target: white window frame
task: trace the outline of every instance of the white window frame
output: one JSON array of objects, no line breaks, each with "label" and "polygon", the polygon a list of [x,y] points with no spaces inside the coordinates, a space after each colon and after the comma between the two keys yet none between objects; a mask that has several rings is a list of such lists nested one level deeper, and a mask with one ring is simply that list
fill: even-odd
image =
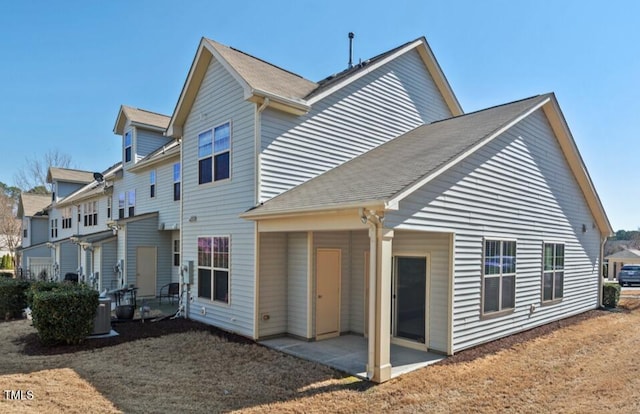
[{"label": "white window frame", "polygon": [[[231,180],[232,176],[232,153],[233,133],[231,120],[229,120],[202,131],[198,135],[198,185],[204,185]],[[216,167],[215,158],[223,154],[228,153],[228,168],[227,177],[216,179],[215,173]],[[228,148],[222,150],[216,151],[215,144],[215,131],[225,126],[228,125]],[[201,173],[200,166],[200,162],[209,158],[211,158],[211,181],[200,181]],[[210,148],[211,148],[209,153],[202,155],[200,153],[200,137],[209,132],[211,136]]]},{"label": "white window frame", "polygon": [[125,218],[126,207],[126,193],[124,192],[120,192],[118,196],[118,203],[119,201],[118,209],[118,218],[121,219]]},{"label": "white window frame", "polygon": [[180,265],[180,239],[173,239],[172,244],[173,242],[173,266],[175,267],[179,267]]},{"label": "white window frame", "polygon": [[113,200],[112,196],[109,196],[107,199],[107,220],[110,220],[112,217],[112,206]]},{"label": "white window frame", "polygon": [[[133,159],[133,129],[128,129],[130,130],[126,131],[123,137],[123,145],[124,149],[123,158],[125,162],[126,163],[131,162]],[[127,149],[129,149],[129,159],[127,159]],[[129,142],[127,144],[127,138],[129,138]]]},{"label": "white window frame", "polygon": [[73,209],[70,205],[69,207],[65,207],[62,213],[62,227],[63,229],[67,229],[72,228]]},{"label": "white window frame", "polygon": [[[210,266],[200,264],[200,252],[198,251],[197,272],[197,283],[198,281],[197,295],[200,300],[205,300],[212,303],[228,306],[231,304],[231,235],[216,235],[212,236],[198,236],[197,238],[198,250],[199,248],[200,239],[209,239],[211,244],[211,255],[209,259]],[[215,266],[214,255],[215,257],[214,240],[215,238],[227,239],[227,257],[226,261],[227,267]],[[226,301],[215,298],[216,283],[215,278],[215,272],[227,272],[227,284]],[[200,270],[209,270],[211,279],[210,281],[211,287],[210,296],[200,296]]]},{"label": "white window frame", "polygon": [[157,179],[157,174],[155,169],[150,171],[149,175],[150,193],[150,198],[153,198],[152,199],[156,197],[156,193],[157,185],[156,187]]},{"label": "white window frame", "polygon": [[[482,243],[481,283],[481,315],[484,317],[490,317],[499,316],[513,312],[516,308],[517,258],[517,240],[506,238],[483,238]],[[498,299],[498,310],[485,311],[486,297],[487,292],[485,288],[487,279],[499,278]],[[488,242],[499,242],[499,261],[497,264],[499,268],[499,273],[486,274],[486,269],[487,261],[491,259],[487,255],[486,247]],[[503,282],[505,277],[513,277],[514,288],[513,289],[513,307],[505,307],[502,302],[503,290]],[[513,272],[503,272],[504,267],[509,265],[505,263],[503,252],[503,247],[504,243],[514,243]]]},{"label": "white window frame", "polygon": [[58,238],[58,220],[56,217],[55,219],[51,219],[51,238],[53,239]]},{"label": "white window frame", "polygon": [[[178,162],[173,164],[173,200],[178,202],[181,198],[181,164],[182,163]],[[178,197],[176,197],[176,186],[178,186],[178,194],[177,192]]]},{"label": "white window frame", "polygon": [[127,217],[131,217],[135,216],[136,194],[136,190],[129,190],[128,192],[127,190],[126,203]]},{"label": "white window frame", "polygon": [[[564,266],[566,258],[566,246],[564,242],[550,241],[546,241],[542,243],[542,260],[541,293],[541,304],[550,304],[562,301],[564,297],[564,286],[565,266]],[[546,249],[544,248],[548,245],[553,246],[553,263],[551,269],[546,269]],[[551,290],[551,299],[545,299],[545,274],[551,274],[552,281]],[[559,257],[557,254],[557,250],[558,246],[562,246],[562,263],[560,267],[556,268],[557,263],[556,263],[555,258]],[[560,275],[562,278],[562,292],[561,296],[556,296],[556,287],[557,279]]]}]

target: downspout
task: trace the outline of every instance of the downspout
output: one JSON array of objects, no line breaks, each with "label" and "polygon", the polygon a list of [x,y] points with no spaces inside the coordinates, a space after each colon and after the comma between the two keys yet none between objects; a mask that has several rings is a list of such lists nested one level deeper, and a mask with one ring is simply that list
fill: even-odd
[{"label": "downspout", "polygon": [[182,265],[180,268],[181,287],[178,313],[182,312],[181,316],[185,319],[188,319],[189,293],[190,285],[184,281],[190,281],[190,276],[187,268],[185,272],[184,265],[184,256],[183,223],[184,223],[183,216],[184,192],[183,159],[184,150],[183,146],[184,144],[182,135],[179,139],[180,147],[180,192],[179,215],[179,219],[180,223],[179,228],[179,252]]},{"label": "downspout", "polygon": [[598,307],[603,307],[603,282],[604,260],[604,247],[608,238],[601,235],[601,241],[600,250],[599,254],[600,254],[598,274]]},{"label": "downspout", "polygon": [[[259,222],[254,220],[254,255],[253,259],[254,271],[253,301],[254,311],[253,334],[253,339],[257,340],[259,337],[261,319],[259,314],[260,310],[259,302],[260,288],[260,243]],[[257,106],[254,118],[254,205],[258,205],[260,200],[260,185],[261,181],[260,168],[261,132],[261,114],[270,102],[270,98],[265,98],[260,106]]]}]

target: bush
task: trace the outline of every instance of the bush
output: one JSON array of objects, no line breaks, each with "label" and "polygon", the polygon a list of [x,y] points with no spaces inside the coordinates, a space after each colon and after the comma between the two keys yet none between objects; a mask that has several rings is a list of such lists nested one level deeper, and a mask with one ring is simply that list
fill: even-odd
[{"label": "bush", "polygon": [[620,297],[620,291],[621,289],[619,284],[615,283],[605,283],[603,286],[603,306],[607,308],[616,308]]},{"label": "bush", "polygon": [[1,277],[0,280],[0,319],[8,320],[8,319],[21,317],[23,309],[27,306],[25,293],[29,286],[29,282],[22,280]]},{"label": "bush", "polygon": [[38,335],[43,344],[52,345],[61,343],[70,344],[77,344],[83,341],[93,331],[93,320],[99,303],[98,292],[83,285],[60,285],[64,287],[43,291],[34,292],[32,302],[32,309],[33,325],[38,331]]},{"label": "bush", "polygon": [[5,271],[0,271],[0,277],[11,278],[15,277],[13,272]]},{"label": "bush", "polygon": [[25,295],[26,302],[28,307],[33,307],[33,298],[35,293],[38,292],[52,291],[58,289],[63,289],[69,286],[68,284],[64,284],[60,282],[44,281],[37,280],[39,281],[32,281],[28,289],[26,290]]}]

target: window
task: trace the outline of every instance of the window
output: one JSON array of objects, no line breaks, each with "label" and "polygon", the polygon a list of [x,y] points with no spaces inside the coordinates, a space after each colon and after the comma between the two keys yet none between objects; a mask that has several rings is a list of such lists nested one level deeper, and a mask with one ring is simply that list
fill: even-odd
[{"label": "window", "polygon": [[180,266],[180,240],[176,239],[177,240],[173,240],[173,265],[177,267]]},{"label": "window", "polygon": [[28,237],[28,229],[25,227],[23,230],[23,237],[26,238]]},{"label": "window", "polygon": [[124,140],[124,154],[125,162],[130,162],[132,158],[132,131],[130,130],[125,133]]},{"label": "window", "polygon": [[230,145],[231,141],[230,130],[230,123],[228,122],[211,130],[206,131],[198,135],[199,178],[199,184],[207,183],[227,179],[230,177]]},{"label": "window", "polygon": [[198,240],[198,296],[204,298],[225,303],[229,303],[229,237],[200,237]]},{"label": "window", "polygon": [[181,192],[180,171],[180,162],[173,164],[173,182],[174,180],[173,189],[173,197],[174,201],[176,201],[180,200],[181,196]]},{"label": "window", "polygon": [[150,173],[150,198],[154,198],[155,197],[156,189],[156,171],[154,170],[153,169]]},{"label": "window", "polygon": [[88,202],[83,205],[84,215],[84,227],[93,226],[97,226],[97,202]]},{"label": "window", "polygon": [[501,311],[511,309],[515,307],[516,254],[516,241],[490,240],[485,240],[484,245],[483,288],[483,313],[488,313]]},{"label": "window", "polygon": [[110,195],[107,200],[107,218],[109,221],[112,217],[111,211],[112,207],[112,198]]},{"label": "window", "polygon": [[73,212],[72,211],[72,207],[66,207],[62,212],[62,228],[65,229],[71,228],[72,224],[72,216]]},{"label": "window", "polygon": [[119,216],[117,216],[121,219],[123,219],[125,216],[125,193],[119,193],[119,199],[118,197],[119,207],[119,212],[118,210]]},{"label": "window", "polygon": [[135,198],[136,200],[135,190],[128,191],[127,196],[128,217],[133,217],[135,214]]},{"label": "window", "polygon": [[51,238],[57,238],[58,236],[58,219],[52,219],[51,222]]},{"label": "window", "polygon": [[551,301],[563,298],[564,257],[564,244],[546,243],[545,242],[543,250],[543,284],[542,301]]}]

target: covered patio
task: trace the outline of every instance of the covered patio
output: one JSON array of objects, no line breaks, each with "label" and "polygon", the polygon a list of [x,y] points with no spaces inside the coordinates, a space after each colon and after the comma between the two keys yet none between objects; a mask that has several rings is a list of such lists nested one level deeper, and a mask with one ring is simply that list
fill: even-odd
[{"label": "covered patio", "polygon": [[[359,335],[349,334],[319,341],[306,341],[289,337],[283,337],[259,341],[259,343],[270,348],[304,359],[320,363],[363,379],[368,379],[366,369],[368,354],[368,339]],[[445,359],[445,355],[413,349],[391,343],[390,349],[391,378],[431,365]]]}]

